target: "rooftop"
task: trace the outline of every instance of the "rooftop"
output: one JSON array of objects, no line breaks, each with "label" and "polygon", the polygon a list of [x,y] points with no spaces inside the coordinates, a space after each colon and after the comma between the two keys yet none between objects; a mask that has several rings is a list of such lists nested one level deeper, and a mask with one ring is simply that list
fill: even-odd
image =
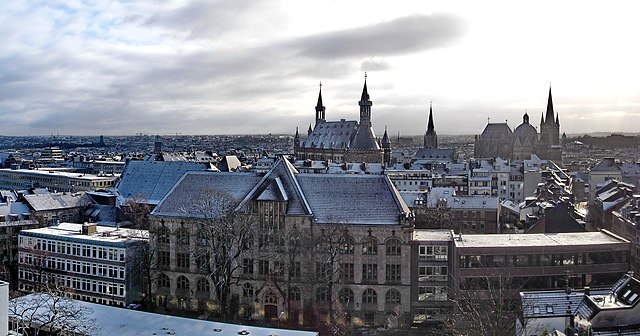
[{"label": "rooftop", "polygon": [[599,232],[586,232],[564,233],[542,234],[498,234],[484,235],[480,234],[462,235],[462,240],[455,240],[456,247],[517,247],[548,246],[569,246],[574,245],[578,246],[591,245],[599,245],[621,243],[629,243],[629,241],[603,230]]},{"label": "rooftop", "polygon": [[451,230],[435,230],[419,229],[415,229],[413,233],[413,240],[418,241],[447,241],[451,240]]},{"label": "rooftop", "polygon": [[88,235],[81,233],[83,224],[67,223],[60,223],[59,225],[36,229],[22,230],[20,234],[22,235],[35,236],[53,236],[57,238],[65,238],[78,240],[99,242],[120,243],[131,241],[133,239],[148,239],[148,231],[144,230],[138,230],[123,228],[118,228],[103,226],[96,226],[96,233]]}]

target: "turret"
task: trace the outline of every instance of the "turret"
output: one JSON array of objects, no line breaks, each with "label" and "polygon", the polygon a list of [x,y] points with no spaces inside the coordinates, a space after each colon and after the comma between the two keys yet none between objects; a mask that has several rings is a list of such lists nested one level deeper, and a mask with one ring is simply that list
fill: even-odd
[{"label": "turret", "polygon": [[315,106],[316,116],[316,125],[321,121],[327,120],[325,118],[325,106],[323,106],[322,97],[322,93],[321,91],[322,85],[320,82],[319,87],[320,87],[316,108]]},{"label": "turret", "polygon": [[361,97],[361,99],[358,103],[360,107],[360,127],[366,128],[371,127],[371,110],[372,102],[370,99],[367,88],[367,84],[366,80],[367,76],[365,72],[365,80]]},{"label": "turret", "polygon": [[387,132],[387,128],[385,125],[385,131],[381,141],[381,146],[383,149],[383,163],[388,164],[390,163],[391,159],[391,143]]}]

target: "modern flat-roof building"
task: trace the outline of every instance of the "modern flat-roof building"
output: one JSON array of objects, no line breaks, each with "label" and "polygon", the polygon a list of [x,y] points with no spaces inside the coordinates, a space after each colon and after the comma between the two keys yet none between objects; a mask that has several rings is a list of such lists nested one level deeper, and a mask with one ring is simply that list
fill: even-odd
[{"label": "modern flat-roof building", "polygon": [[23,291],[37,290],[46,282],[55,278],[71,298],[104,304],[122,306],[139,299],[141,294],[134,268],[137,253],[141,253],[148,242],[148,232],[144,230],[137,230],[98,226],[94,224],[82,224],[62,223],[56,226],[21,231],[19,237],[19,267],[18,271],[19,289]]},{"label": "modern flat-roof building", "polygon": [[0,189],[19,190],[33,188],[46,188],[53,191],[68,192],[88,191],[102,188],[106,188],[114,186],[118,176],[113,174],[102,176],[58,170],[52,169],[0,169]]},{"label": "modern flat-roof building", "polygon": [[452,275],[455,283],[461,288],[476,289],[477,280],[497,277],[508,278],[520,284],[521,288],[538,289],[555,288],[568,286],[610,285],[628,270],[630,241],[604,230],[596,232],[540,234],[456,235],[453,239],[453,259],[454,263]]}]

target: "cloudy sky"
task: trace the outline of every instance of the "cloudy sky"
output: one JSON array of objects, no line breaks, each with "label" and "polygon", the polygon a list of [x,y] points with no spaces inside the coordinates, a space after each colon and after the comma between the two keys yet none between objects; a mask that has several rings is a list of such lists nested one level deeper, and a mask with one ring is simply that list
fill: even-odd
[{"label": "cloudy sky", "polygon": [[536,126],[546,107],[548,88],[552,86],[555,110],[560,114],[561,132],[640,131],[640,82],[639,5],[633,2],[537,1],[525,2],[503,1],[421,1],[148,0],[20,0],[0,3],[0,135],[44,135],[53,133],[76,135],[179,134],[293,133],[297,125],[304,131],[313,120],[319,81],[322,87],[327,119],[358,119],[358,101],[366,70],[372,105],[372,120],[376,133],[381,135],[386,124],[392,134],[423,134],[426,124],[429,104],[432,100],[437,133],[441,134],[479,134],[489,118],[493,122],[508,121],[512,128],[519,124],[526,110]]}]

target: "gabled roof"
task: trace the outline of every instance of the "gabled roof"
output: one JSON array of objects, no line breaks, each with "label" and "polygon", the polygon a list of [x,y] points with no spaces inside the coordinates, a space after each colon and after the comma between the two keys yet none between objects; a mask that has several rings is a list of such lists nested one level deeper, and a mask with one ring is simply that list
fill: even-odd
[{"label": "gabled roof", "polygon": [[589,171],[594,172],[592,171],[610,172],[614,171],[616,172],[621,171],[621,170],[615,162],[614,158],[604,158],[598,163]]},{"label": "gabled roof", "polygon": [[295,175],[299,173],[292,164],[281,156],[273,165],[271,169],[266,173],[244,198],[237,208],[242,208],[249,200],[259,200],[262,196],[264,201],[269,197],[278,197],[279,193],[281,197],[285,197],[288,202],[287,210],[287,214],[302,215],[308,215],[313,214]]},{"label": "gabled roof", "polygon": [[506,139],[511,139],[513,133],[509,126],[505,123],[488,123],[480,136],[480,140],[485,140]]},{"label": "gabled roof", "polygon": [[219,207],[215,207],[216,203],[215,199],[218,198],[228,197],[228,200],[219,200],[222,202],[229,202],[229,205],[234,207],[241,202],[261,178],[261,176],[251,173],[198,172],[186,172],[155,208],[151,215],[177,217],[208,217],[215,218],[221,215]]},{"label": "gabled roof", "polygon": [[409,213],[409,209],[391,183],[386,175],[342,175],[320,174],[298,174],[297,178],[314,215],[315,223],[328,224],[369,224],[396,225],[400,223],[399,219],[401,215]]},{"label": "gabled roof", "polygon": [[44,211],[60,209],[68,209],[86,206],[92,203],[91,199],[86,194],[56,193],[49,193],[47,194],[36,194],[24,195],[24,201],[35,211]]},{"label": "gabled roof", "polygon": [[351,148],[351,144],[355,137],[358,127],[357,121],[348,121],[343,119],[338,121],[328,121],[320,120],[315,127],[309,136],[305,139],[301,145],[302,148],[342,149]]},{"label": "gabled roof", "polygon": [[147,161],[131,160],[127,162],[117,188],[120,195],[125,201],[137,196],[145,197],[148,204],[158,204],[166,195],[185,172],[192,171],[204,171],[209,168],[209,164],[190,162],[177,162]]},{"label": "gabled roof", "polygon": [[380,149],[380,147],[376,140],[372,127],[363,127],[361,124],[357,129],[357,131],[354,139],[351,148],[356,149],[366,150],[375,149]]}]

